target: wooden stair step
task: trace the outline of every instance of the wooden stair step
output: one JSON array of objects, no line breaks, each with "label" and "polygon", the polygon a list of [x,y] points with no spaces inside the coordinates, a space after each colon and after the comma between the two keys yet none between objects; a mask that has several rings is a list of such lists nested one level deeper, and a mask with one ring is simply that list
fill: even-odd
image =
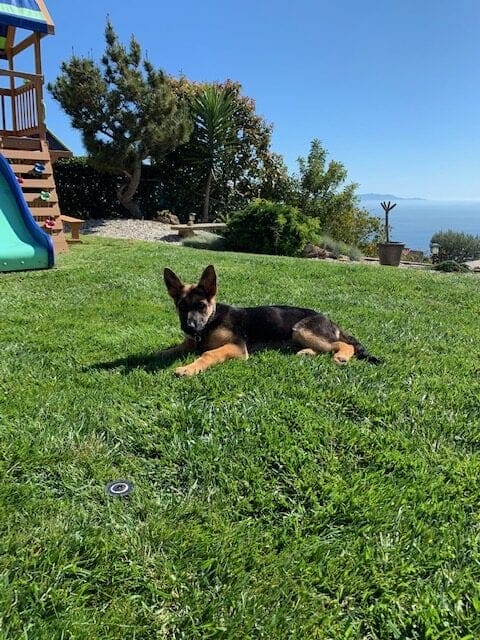
[{"label": "wooden stair step", "polygon": [[26,150],[6,148],[0,148],[0,153],[8,160],[24,160],[33,164],[38,161],[46,162],[50,162],[50,156],[48,151],[38,150],[39,151],[31,150]]},{"label": "wooden stair step", "polygon": [[48,218],[60,218],[61,216],[60,211],[53,211],[48,208],[41,208],[29,207],[30,210],[34,218],[38,220],[44,220]]},{"label": "wooden stair step", "polygon": [[8,149],[27,150],[42,150],[42,141],[38,138],[21,137],[13,136],[4,136],[1,140],[1,146]]},{"label": "wooden stair step", "polygon": [[[17,174],[27,175],[33,172],[33,165],[36,163],[32,161],[32,164],[22,164],[10,163],[12,170]],[[41,177],[50,177],[54,173],[49,165],[45,164],[45,170],[40,174],[35,174]]]},{"label": "wooden stair step", "polygon": [[52,176],[46,178],[23,178],[21,183],[19,182],[22,189],[50,190],[55,188],[55,184]]},{"label": "wooden stair step", "polygon": [[48,206],[44,206],[42,201],[37,198],[33,198],[29,199],[26,199],[26,203],[30,210],[35,209],[35,211],[38,211],[39,215],[42,215],[42,212],[46,212],[51,215],[52,210],[59,210],[58,202],[51,202]]},{"label": "wooden stair step", "polygon": [[[49,231],[53,232],[51,233],[56,235],[62,232],[63,232],[63,227],[61,223],[62,222],[55,222],[55,226],[53,228],[49,229]],[[37,221],[37,223],[42,229],[46,230],[44,226],[44,223],[42,222]]]},{"label": "wooden stair step", "polygon": [[[58,201],[50,201],[46,207],[41,200],[37,197],[26,197],[25,200],[30,209],[34,208],[38,210],[46,211],[50,211],[55,208],[58,208]],[[23,194],[29,196],[35,194]]]},{"label": "wooden stair step", "polygon": [[[57,204],[58,200],[55,193],[50,192],[50,198],[47,200],[42,200],[40,197],[40,190],[34,192],[26,192],[23,194],[27,203],[31,203],[33,202],[40,201],[41,203],[45,203],[43,206],[49,207],[53,204]],[[41,207],[43,205],[36,205]]]}]

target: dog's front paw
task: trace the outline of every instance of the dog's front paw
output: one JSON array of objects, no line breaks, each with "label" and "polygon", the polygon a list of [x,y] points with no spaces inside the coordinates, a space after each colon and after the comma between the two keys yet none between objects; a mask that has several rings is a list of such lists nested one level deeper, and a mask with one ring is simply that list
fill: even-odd
[{"label": "dog's front paw", "polygon": [[175,375],[181,377],[190,377],[198,373],[198,371],[196,367],[192,365],[186,365],[188,366],[178,367],[175,370]]}]

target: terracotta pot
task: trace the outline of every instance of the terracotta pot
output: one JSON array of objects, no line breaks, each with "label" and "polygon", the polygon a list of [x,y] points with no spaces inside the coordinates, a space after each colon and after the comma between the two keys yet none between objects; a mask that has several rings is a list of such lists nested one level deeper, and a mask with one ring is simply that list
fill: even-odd
[{"label": "terracotta pot", "polygon": [[381,243],[377,245],[380,264],[384,265],[393,266],[399,266],[400,261],[402,252],[405,246],[405,243],[393,242],[386,243]]}]

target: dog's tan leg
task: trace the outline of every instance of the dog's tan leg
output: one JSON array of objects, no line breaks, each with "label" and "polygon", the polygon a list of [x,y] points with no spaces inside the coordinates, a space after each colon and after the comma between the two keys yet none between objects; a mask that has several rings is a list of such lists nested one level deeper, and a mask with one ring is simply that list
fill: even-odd
[{"label": "dog's tan leg", "polygon": [[195,341],[190,338],[186,338],[181,344],[168,348],[157,353],[157,357],[162,358],[171,358],[195,351],[196,345]]},{"label": "dog's tan leg", "polygon": [[299,351],[297,355],[314,355],[332,351],[332,343],[321,336],[319,336],[309,329],[301,327],[298,329],[294,329],[293,336],[294,341],[306,348]]},{"label": "dog's tan leg", "polygon": [[220,347],[207,351],[189,365],[181,367],[175,368],[175,374],[179,376],[193,376],[216,364],[222,363],[227,360],[236,358],[246,360],[248,357],[248,353],[245,345],[239,345],[230,343]]},{"label": "dog's tan leg", "polygon": [[318,351],[316,351],[310,348],[306,348],[302,349],[297,352],[296,353],[297,356],[314,356],[318,355]]},{"label": "dog's tan leg", "polygon": [[341,341],[330,341],[323,337],[316,334],[307,328],[301,327],[293,333],[294,340],[305,348],[299,351],[297,355],[312,355],[329,352],[334,352],[333,360],[337,364],[346,364],[353,356],[355,352],[353,346]]},{"label": "dog's tan leg", "polygon": [[339,341],[332,343],[332,349],[335,354],[333,358],[334,362],[340,365],[347,364],[350,359],[354,356],[355,351],[353,345],[348,344],[344,342]]}]

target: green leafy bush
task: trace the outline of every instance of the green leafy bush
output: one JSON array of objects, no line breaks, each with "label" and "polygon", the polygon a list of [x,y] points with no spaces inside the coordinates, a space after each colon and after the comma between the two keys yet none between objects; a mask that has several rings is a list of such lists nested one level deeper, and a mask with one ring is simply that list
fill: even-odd
[{"label": "green leafy bush", "polygon": [[431,239],[431,243],[436,243],[440,245],[439,252],[439,259],[441,262],[451,260],[460,263],[470,260],[475,260],[480,258],[480,236],[476,236],[468,234],[447,230],[446,232],[441,231],[434,234]]},{"label": "green leafy bush", "polygon": [[[53,167],[56,186],[61,210],[64,214],[85,219],[96,218],[126,218],[130,216],[129,211],[120,204],[117,197],[117,186],[123,182],[121,176],[99,171],[92,167],[84,156],[68,159],[62,159],[56,162]],[[156,178],[156,168],[145,164],[142,168],[142,177],[137,196],[144,217],[148,219],[155,217],[159,209],[165,208],[162,193],[162,186]]]},{"label": "green leafy bush", "polygon": [[261,199],[256,199],[244,208],[234,214],[227,224],[226,237],[228,249],[253,253],[297,256],[308,242],[315,242],[318,235],[319,225],[317,221],[304,215],[295,206],[277,203]]},{"label": "green leafy bush", "polygon": [[328,152],[317,138],[311,142],[310,151],[307,158],[298,158],[300,174],[297,188],[298,194],[294,203],[307,215],[319,220],[321,232],[326,235],[352,245],[356,245],[370,252],[376,251],[376,245],[380,240],[383,229],[382,221],[377,217],[370,214],[366,209],[362,209],[356,193],[358,185],[354,183],[347,184],[347,170],[343,164],[335,160],[327,161]]},{"label": "green leafy bush", "polygon": [[447,272],[468,272],[471,270],[465,265],[457,262],[453,260],[447,260],[437,264],[433,266],[433,269],[440,271]]}]

